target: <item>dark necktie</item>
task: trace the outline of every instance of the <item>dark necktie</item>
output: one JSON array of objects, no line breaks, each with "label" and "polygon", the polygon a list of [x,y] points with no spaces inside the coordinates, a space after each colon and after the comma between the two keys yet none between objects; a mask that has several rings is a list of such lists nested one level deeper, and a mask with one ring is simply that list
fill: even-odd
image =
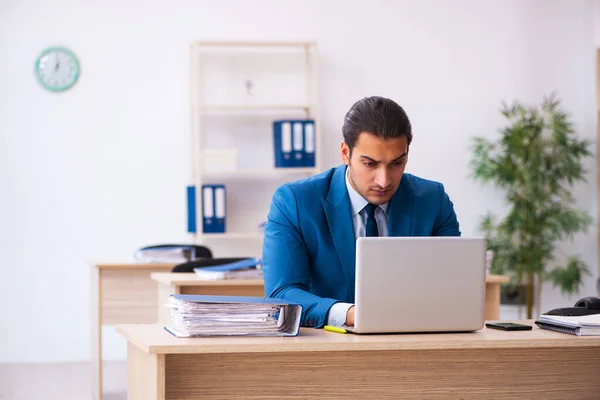
[{"label": "dark necktie", "polygon": [[367,212],[366,229],[366,237],[375,237],[379,236],[378,227],[375,217],[375,212],[378,206],[370,203],[365,206]]}]

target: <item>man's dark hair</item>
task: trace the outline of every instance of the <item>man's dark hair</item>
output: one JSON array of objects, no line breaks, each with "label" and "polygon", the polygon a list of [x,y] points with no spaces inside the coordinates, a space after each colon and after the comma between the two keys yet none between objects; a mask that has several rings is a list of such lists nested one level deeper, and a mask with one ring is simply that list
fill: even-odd
[{"label": "man's dark hair", "polygon": [[385,140],[406,136],[409,146],[412,140],[412,130],[410,122],[406,113],[402,107],[392,100],[387,98],[376,96],[364,98],[356,102],[346,114],[342,129],[344,140],[351,152],[358,140],[360,133],[367,132]]}]

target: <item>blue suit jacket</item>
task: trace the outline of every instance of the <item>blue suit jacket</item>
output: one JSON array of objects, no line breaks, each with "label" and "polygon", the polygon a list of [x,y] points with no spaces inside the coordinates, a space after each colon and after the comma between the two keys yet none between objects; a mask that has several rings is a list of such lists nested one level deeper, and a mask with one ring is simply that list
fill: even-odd
[{"label": "blue suit jacket", "polygon": [[[263,262],[266,296],[286,299],[303,305],[302,326],[322,327],[325,323],[329,309],[336,301],[354,303],[355,291],[355,255],[356,243],[350,201],[345,179],[346,164],[303,180],[284,184],[274,193],[265,229],[263,249]],[[440,183],[430,181],[404,173],[397,191],[389,202],[388,215],[388,236],[460,236],[459,225],[451,202]]]}]

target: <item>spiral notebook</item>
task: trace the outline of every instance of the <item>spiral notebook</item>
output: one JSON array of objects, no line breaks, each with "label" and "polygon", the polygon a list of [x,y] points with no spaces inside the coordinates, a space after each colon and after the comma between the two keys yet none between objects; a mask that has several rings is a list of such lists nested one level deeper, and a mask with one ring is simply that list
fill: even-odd
[{"label": "spiral notebook", "polygon": [[541,315],[539,319],[535,321],[536,325],[543,329],[546,329],[568,334],[580,336],[600,336],[600,314],[592,314],[594,315],[576,316],[565,316]]}]

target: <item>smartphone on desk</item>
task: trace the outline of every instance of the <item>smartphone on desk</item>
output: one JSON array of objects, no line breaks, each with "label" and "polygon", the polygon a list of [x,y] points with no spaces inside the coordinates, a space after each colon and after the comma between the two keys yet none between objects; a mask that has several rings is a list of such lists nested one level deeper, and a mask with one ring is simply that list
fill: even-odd
[{"label": "smartphone on desk", "polygon": [[486,323],[485,326],[489,328],[496,329],[511,331],[526,330],[532,330],[532,326],[528,325],[514,323],[506,322],[496,322],[492,323]]}]

